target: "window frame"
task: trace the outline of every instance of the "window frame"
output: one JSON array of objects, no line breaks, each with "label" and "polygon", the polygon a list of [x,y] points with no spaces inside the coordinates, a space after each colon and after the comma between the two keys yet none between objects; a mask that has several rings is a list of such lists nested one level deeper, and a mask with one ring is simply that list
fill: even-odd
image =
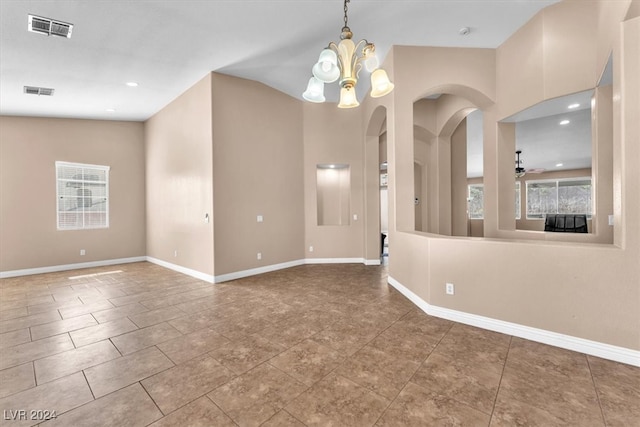
[{"label": "window frame", "polygon": [[[481,189],[482,197],[482,217],[472,217],[469,208],[468,211],[468,218],[471,220],[484,220],[484,183],[475,183],[473,184],[467,184],[467,200],[469,204],[471,200],[471,188],[473,187]],[[520,181],[516,181],[515,186],[514,208],[515,216],[516,221],[521,219],[521,213],[522,209],[521,204],[521,185]]]},{"label": "window frame", "polygon": [[[110,227],[110,201],[109,178],[110,166],[79,163],[60,161],[55,161],[56,208],[56,226],[58,231],[64,231],[105,229]],[[61,224],[61,213],[69,211],[69,209],[64,209],[61,204],[65,197],[75,197],[77,206],[78,199],[86,198],[84,191],[87,184],[91,186],[100,186],[104,185],[104,195],[100,194],[99,198],[105,199],[100,203],[104,203],[104,220],[97,224],[87,221],[88,214],[96,211],[91,211],[85,210],[85,202],[82,203],[81,217],[81,225],[65,225],[64,220]],[[72,169],[81,170],[82,178],[76,178],[77,173],[71,178],[64,177],[64,169]],[[64,194],[61,189],[73,186],[76,190],[83,189],[82,196],[77,195]],[[84,179],[84,177],[104,174],[104,181],[92,179]],[[92,198],[91,207],[93,204],[93,195]],[[75,184],[70,186],[69,183]]]},{"label": "window frame", "polygon": [[[588,219],[592,219],[594,207],[593,187],[592,176],[583,176],[579,177],[559,178],[532,180],[526,180],[525,184],[525,198],[526,220],[545,220],[546,214],[571,214],[567,213],[558,212],[560,199],[559,192],[560,184],[563,183],[583,181],[588,181],[590,188],[590,212],[581,212],[581,214],[586,214]],[[529,210],[529,184],[547,184],[549,183],[555,183],[556,195],[556,202],[555,207],[556,212],[548,212],[540,214],[533,214],[537,216],[531,216]]]},{"label": "window frame", "polygon": [[[484,183],[476,183],[474,184],[467,184],[467,197],[468,205],[467,209],[468,213],[468,219],[473,220],[484,220]],[[471,197],[471,189],[472,187],[481,189],[482,199],[482,204],[481,202],[482,210],[482,215],[479,217],[473,217],[470,209]]]},{"label": "window frame", "polygon": [[516,194],[515,199],[515,205],[516,203],[515,209],[516,215],[515,219],[517,220],[521,220],[522,218],[522,202],[521,204],[522,199],[521,197],[522,195],[521,190],[522,188],[521,181],[517,180],[515,183],[516,188],[515,189]]}]

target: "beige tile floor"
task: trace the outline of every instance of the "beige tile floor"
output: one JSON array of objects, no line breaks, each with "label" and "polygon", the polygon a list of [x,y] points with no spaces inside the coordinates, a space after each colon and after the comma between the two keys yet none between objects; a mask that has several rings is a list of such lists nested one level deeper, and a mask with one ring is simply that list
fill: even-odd
[{"label": "beige tile floor", "polygon": [[146,262],[90,269],[0,280],[0,408],[3,412],[0,425],[35,425],[54,412],[56,416],[42,425],[77,426],[353,426],[458,425],[481,426],[640,426],[640,369],[428,316],[386,284],[386,268],[355,265],[302,266],[222,284],[212,285]]}]

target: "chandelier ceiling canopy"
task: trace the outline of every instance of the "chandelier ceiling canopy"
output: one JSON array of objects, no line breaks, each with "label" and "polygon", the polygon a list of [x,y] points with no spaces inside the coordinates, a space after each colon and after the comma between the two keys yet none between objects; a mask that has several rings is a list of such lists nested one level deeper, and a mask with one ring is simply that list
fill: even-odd
[{"label": "chandelier ceiling canopy", "polygon": [[324,84],[338,81],[340,88],[340,97],[339,108],[353,108],[359,105],[355,89],[363,61],[365,67],[371,74],[371,88],[370,96],[375,97],[381,97],[391,92],[394,86],[389,79],[386,71],[380,68],[375,53],[375,45],[364,39],[355,44],[352,40],[353,34],[348,26],[348,4],[351,0],[344,0],[344,24],[340,37],[341,41],[337,44],[332,42],[320,53],[318,61],[312,68],[313,77],[310,78],[307,89],[303,94],[304,99],[311,102],[321,103],[325,101],[324,90]]}]

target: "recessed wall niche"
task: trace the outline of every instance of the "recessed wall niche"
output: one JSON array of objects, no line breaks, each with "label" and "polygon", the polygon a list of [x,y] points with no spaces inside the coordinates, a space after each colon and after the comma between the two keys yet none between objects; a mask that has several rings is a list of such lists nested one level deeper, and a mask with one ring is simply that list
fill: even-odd
[{"label": "recessed wall niche", "polygon": [[317,217],[317,224],[323,226],[328,225],[341,226],[350,224],[350,168],[349,164],[334,163],[328,164],[318,164],[316,170]]}]

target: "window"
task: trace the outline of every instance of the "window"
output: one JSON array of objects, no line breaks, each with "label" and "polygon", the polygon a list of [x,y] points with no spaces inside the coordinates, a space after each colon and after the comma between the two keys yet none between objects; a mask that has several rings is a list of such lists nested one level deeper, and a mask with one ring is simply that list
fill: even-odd
[{"label": "window", "polygon": [[62,230],[73,230],[82,229],[105,228],[109,226],[108,186],[109,166],[102,166],[60,162],[56,162],[57,190],[57,229]]},{"label": "window", "polygon": [[[470,184],[468,187],[468,199],[469,219],[483,219],[483,184]],[[515,183],[515,219],[521,219],[520,185],[519,181]]]},{"label": "window", "polygon": [[483,184],[470,184],[468,187],[468,203],[469,219],[483,219]]},{"label": "window", "polygon": [[526,181],[527,209],[527,219],[543,219],[546,214],[587,214],[589,218],[592,212],[591,183],[591,177],[577,178],[552,180]]}]

